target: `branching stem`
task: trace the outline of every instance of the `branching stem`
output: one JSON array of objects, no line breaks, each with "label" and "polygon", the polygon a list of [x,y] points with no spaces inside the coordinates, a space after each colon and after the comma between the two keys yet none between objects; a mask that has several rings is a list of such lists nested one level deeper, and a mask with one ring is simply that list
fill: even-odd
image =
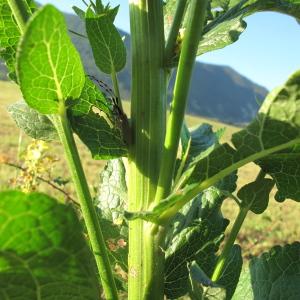
[{"label": "branching stem", "polygon": [[190,4],[188,22],[185,34],[183,41],[175,85],[173,98],[171,106],[171,110],[167,126],[162,162],[159,178],[158,189],[156,194],[155,201],[157,203],[168,195],[170,191],[173,177],[176,159],[180,136],[188,95],[192,73],[197,51],[203,28],[206,12],[207,0],[200,1],[196,0],[192,0]]}]

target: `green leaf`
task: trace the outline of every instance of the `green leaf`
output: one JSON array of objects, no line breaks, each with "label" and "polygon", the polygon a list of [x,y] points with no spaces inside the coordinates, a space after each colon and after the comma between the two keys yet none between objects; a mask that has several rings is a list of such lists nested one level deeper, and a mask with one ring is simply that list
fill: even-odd
[{"label": "green leaf", "polygon": [[17,66],[18,77],[22,93],[28,105],[41,113],[48,114],[58,113],[59,109],[59,103],[64,101],[77,99],[80,95],[85,81],[84,73],[79,54],[73,45],[67,33],[67,27],[63,15],[55,8],[51,5],[46,5],[33,16],[27,27],[18,49]]},{"label": "green leaf", "polygon": [[261,214],[267,209],[269,201],[269,195],[274,185],[274,181],[272,179],[262,178],[250,183],[245,185],[239,190],[237,194],[238,198],[242,200],[241,203],[242,207],[248,207],[253,213],[257,214]]},{"label": "green leaf", "polygon": [[246,29],[246,22],[242,19],[257,12],[268,11],[272,11],[286,14],[296,18],[300,18],[300,4],[299,0],[289,0],[285,1],[275,0],[247,0],[243,1],[213,1],[212,8],[218,7],[222,7],[223,11],[216,13],[217,17],[215,18],[205,26],[203,38],[200,42],[197,54],[200,55],[204,53],[222,48],[237,41],[240,35]]},{"label": "green leaf", "polygon": [[72,8],[76,15],[82,20],[86,19],[85,18],[85,11],[84,11],[78,7],[76,6],[72,6]]},{"label": "green leaf", "polygon": [[236,18],[225,20],[214,28],[205,33],[200,41],[197,53],[198,56],[205,53],[223,48],[237,41],[242,33],[246,28],[247,26],[246,22],[241,19],[240,17],[236,17]]},{"label": "green leaf", "polygon": [[[300,121],[300,116],[299,112],[300,106],[300,70],[292,75],[285,85],[276,89],[268,95],[261,108],[258,116],[255,121],[250,124],[246,129],[233,135],[232,142],[240,152],[250,155],[278,145],[283,144],[299,137]],[[278,153],[274,153],[256,161],[262,168],[264,172],[269,174],[274,178],[278,191],[275,198],[282,201],[287,198],[300,201],[300,192],[298,187],[300,186],[300,174],[298,171],[298,167],[300,155],[299,151],[292,148],[286,148]],[[249,141],[247,145],[244,141]],[[298,141],[294,146],[300,143]]]},{"label": "green leaf", "polygon": [[106,15],[97,16],[93,14],[91,10],[89,10],[86,15],[86,29],[87,33],[92,49],[94,57],[96,64],[101,71],[107,74],[121,71],[124,67],[126,62],[126,49],[123,41],[119,33],[113,23],[110,17]]},{"label": "green leaf", "polygon": [[46,195],[37,193],[27,194],[16,191],[0,192],[0,298],[13,300],[52,299],[62,300],[75,299],[99,299],[100,293],[93,258],[82,232],[82,228],[75,213],[70,207],[59,203]]},{"label": "green leaf", "polygon": [[55,128],[50,120],[47,116],[41,114],[35,110],[30,108],[24,101],[20,101],[15,103],[8,106],[8,112],[9,112],[19,128],[23,130],[27,135],[33,138],[46,141],[57,140],[58,136]]},{"label": "green leaf", "polygon": [[[235,187],[230,181],[220,183],[218,188],[214,187],[209,188],[200,196],[196,198],[190,203],[186,204],[182,209],[175,217],[171,227],[169,228],[168,239],[169,241],[166,247],[165,260],[165,294],[172,299],[182,296],[188,291],[188,282],[189,278],[188,263],[194,260],[209,277],[211,275],[216,261],[216,252],[224,236],[224,232],[228,224],[228,220],[224,219],[221,213],[220,208],[225,197],[218,189],[221,188],[232,192]],[[236,176],[232,175],[236,179]]]},{"label": "green leaf", "polygon": [[110,159],[128,155],[127,154],[127,147],[124,141],[122,129],[120,125],[120,122],[114,111],[110,100],[106,99],[102,93],[87,76],[81,95],[70,108],[70,118],[72,127],[74,131],[88,148],[90,151],[94,159]]},{"label": "green leaf", "polygon": [[248,267],[242,273],[241,278],[232,300],[248,299],[255,299],[259,300],[268,299],[288,299],[295,300],[300,298],[300,243],[296,242],[290,245],[285,245],[284,247],[276,246],[268,252],[263,254],[259,257],[252,258]]}]

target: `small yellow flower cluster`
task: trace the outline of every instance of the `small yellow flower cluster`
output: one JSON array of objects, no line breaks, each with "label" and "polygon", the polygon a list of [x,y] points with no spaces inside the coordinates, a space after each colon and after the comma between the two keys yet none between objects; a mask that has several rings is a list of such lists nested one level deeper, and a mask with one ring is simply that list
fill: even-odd
[{"label": "small yellow flower cluster", "polygon": [[48,149],[48,146],[46,142],[39,140],[33,140],[33,142],[29,144],[25,152],[22,156],[22,158],[24,161],[23,165],[23,169],[17,178],[16,182],[20,189],[24,192],[28,193],[36,190],[39,184],[38,177],[42,175],[44,178],[46,173],[50,179],[51,177],[50,175],[53,164],[56,160],[55,158],[47,153]]}]

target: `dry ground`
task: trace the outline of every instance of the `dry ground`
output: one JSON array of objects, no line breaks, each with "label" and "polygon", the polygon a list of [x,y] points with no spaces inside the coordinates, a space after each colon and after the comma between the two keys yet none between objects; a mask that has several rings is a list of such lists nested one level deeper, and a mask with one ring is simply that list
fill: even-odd
[{"label": "dry ground", "polygon": [[[244,255],[248,257],[254,254],[259,254],[273,245],[291,242],[299,240],[300,232],[300,205],[292,201],[288,200],[283,203],[278,203],[271,198],[270,204],[266,212],[262,215],[257,216],[249,212],[248,217],[238,238],[244,250]],[[14,123],[10,118],[6,110],[7,105],[22,98],[18,89],[14,84],[0,81],[0,134],[1,138],[0,149],[0,155],[6,157],[11,161],[15,163],[20,163],[17,153],[22,153],[30,141],[25,135],[21,135]],[[83,158],[84,167],[92,189],[96,186],[99,178],[99,173],[105,162],[92,160],[86,148],[79,143],[79,147]],[[62,147],[57,143],[51,143],[48,152],[59,160],[54,163],[51,173],[52,178],[61,177],[64,179],[69,179],[69,175],[62,154]],[[223,139],[228,141],[233,133],[239,129],[236,127],[225,125],[215,121],[196,117],[188,117],[187,121],[190,126],[194,126],[203,122],[211,123],[215,129],[226,127],[225,135]],[[0,189],[13,188],[12,179],[14,179],[19,172],[15,169],[2,164],[0,167]],[[257,171],[255,164],[250,164],[239,170],[239,186],[244,184],[255,178]],[[223,209],[225,216],[233,220],[237,212],[237,208],[232,201],[227,200]],[[64,188],[69,194],[73,195],[72,184],[68,183]],[[51,194],[61,199],[63,198],[61,193],[51,189]],[[40,190],[49,192],[49,187],[41,183]]]}]

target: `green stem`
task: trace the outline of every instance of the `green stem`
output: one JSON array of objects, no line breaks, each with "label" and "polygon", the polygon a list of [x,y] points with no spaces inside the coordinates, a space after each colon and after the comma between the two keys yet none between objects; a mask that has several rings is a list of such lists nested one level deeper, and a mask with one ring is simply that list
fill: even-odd
[{"label": "green stem", "polygon": [[166,44],[165,51],[165,63],[167,66],[172,58],[172,57],[174,49],[175,48],[178,35],[182,22],[185,11],[187,0],[177,0],[177,4],[175,13],[171,28],[168,37]]},{"label": "green stem", "polygon": [[121,99],[119,87],[118,81],[117,74],[114,69],[113,72],[111,74],[111,78],[113,85],[115,94],[117,97],[118,101],[118,105],[122,112],[123,112],[122,100]]},{"label": "green stem", "polygon": [[[299,143],[300,143],[300,137],[283,144],[279,145],[272,148],[266,149],[260,152],[255,153],[236,162],[231,164],[217,173],[199,183],[191,184],[180,190],[176,191],[177,201],[164,212],[160,216],[158,222],[159,224],[163,224],[167,223],[169,219],[173,217],[183,206],[194,198],[200,193],[211,186],[241,167],[251,162],[256,161],[271,154],[291,147]],[[170,197],[176,196],[173,193]],[[180,200],[179,197],[177,197],[181,194]]]},{"label": "green stem", "polygon": [[[227,240],[220,256],[219,257],[214,270],[212,277],[212,281],[216,281],[220,278],[222,274],[227,260],[230,255],[230,252],[233,246],[239,232],[247,215],[247,214],[250,209],[252,205],[252,203],[250,203],[246,206],[241,206],[241,201],[237,198],[234,195],[234,198],[237,202],[240,208],[240,210],[232,229]],[[261,169],[257,176],[255,181],[259,181],[263,179],[265,177],[266,173]]]},{"label": "green stem", "polygon": [[212,281],[216,282],[221,276],[223,272],[225,264],[230,254],[230,252],[233,246],[238,234],[245,219],[249,210],[248,206],[240,209],[239,213],[235,221],[229,236],[226,242],[222,252],[217,261],[212,277]]},{"label": "green stem", "polygon": [[107,252],[107,250],[96,212],[93,202],[82,166],[71,128],[67,117],[64,105],[62,105],[59,116],[54,116],[53,119],[61,141],[64,147],[67,160],[77,194],[88,235],[98,269],[101,279],[102,286],[107,299],[118,299],[117,291],[110,263]]},{"label": "green stem", "polygon": [[207,0],[200,1],[196,0],[191,0],[188,20],[189,20],[183,41],[175,85],[173,99],[169,118],[167,128],[164,146],[164,150],[162,160],[162,164],[160,170],[159,180],[157,193],[155,199],[156,203],[167,196],[170,192],[175,165],[181,129],[183,124],[184,116],[193,68],[196,56],[198,46],[201,36],[205,18],[207,2]]},{"label": "green stem", "polygon": [[[163,68],[164,48],[163,15],[163,2],[159,0],[130,0],[130,9],[131,40],[132,58],[132,84],[131,107],[131,123],[133,131],[133,143],[130,148],[129,159],[130,170],[129,179],[129,197],[128,210],[133,211],[138,211],[149,208],[154,199],[157,185],[165,132],[166,103],[165,73]],[[153,299],[158,300],[163,299],[164,292],[163,285],[164,279],[163,266],[164,256],[161,245],[163,233],[153,235],[150,229],[150,225],[141,220],[130,221],[129,228],[129,259],[128,296],[130,300]]]},{"label": "green stem", "polygon": [[15,19],[20,30],[23,35],[24,32],[26,23],[30,17],[31,13],[30,14],[30,9],[26,1],[22,0],[7,0],[7,2],[9,5],[13,13]]}]

